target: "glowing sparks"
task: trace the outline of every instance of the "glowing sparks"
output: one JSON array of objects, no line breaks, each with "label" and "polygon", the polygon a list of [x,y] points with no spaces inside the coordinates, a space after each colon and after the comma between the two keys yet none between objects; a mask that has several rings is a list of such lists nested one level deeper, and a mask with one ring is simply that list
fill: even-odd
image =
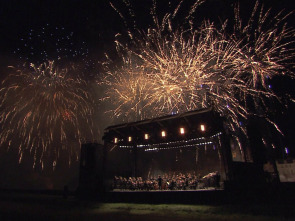
[{"label": "glowing sparks", "polygon": [[[173,19],[181,7],[182,1],[178,5],[174,12],[165,14],[161,23],[156,13],[156,5],[155,0],[151,10],[154,24],[145,31],[136,29],[132,32],[128,31],[127,35],[130,39],[130,45],[124,43],[120,40],[121,34],[117,36],[116,43],[119,57],[123,57],[121,63],[117,65],[109,59],[103,65],[106,74],[102,82],[108,86],[105,99],[111,101],[115,107],[113,111],[117,117],[122,115],[126,121],[150,118],[176,112],[180,113],[186,111],[210,107],[221,116],[225,117],[228,129],[233,132],[247,134],[245,126],[240,124],[241,118],[245,120],[252,114],[266,118],[271,107],[270,102],[281,99],[274,92],[268,84],[271,79],[277,76],[294,76],[291,71],[295,55],[292,45],[295,33],[294,29],[288,28],[285,23],[285,16],[280,13],[271,19],[269,10],[265,11],[257,1],[248,21],[244,24],[240,18],[238,5],[235,9],[234,27],[228,27],[230,22],[221,24],[221,28],[206,20],[199,27],[195,27],[192,16],[200,4],[205,4],[204,1],[197,1],[191,8],[186,18],[187,24],[173,30]],[[279,132],[279,128],[273,124]]]},{"label": "glowing sparks", "polygon": [[86,83],[77,76],[73,67],[66,69],[58,69],[52,61],[38,66],[31,64],[31,66],[18,71],[14,69],[12,73],[2,82],[0,94],[1,102],[0,106],[1,110],[0,122],[1,124],[1,138],[0,145],[10,148],[19,147],[19,161],[21,162],[26,151],[28,151],[34,156],[34,167],[39,159],[43,169],[43,160],[53,159],[52,164],[54,167],[61,150],[67,150],[69,153],[69,159],[73,158],[78,158],[80,143],[88,136],[93,138],[92,129],[93,125],[90,116],[93,111],[93,104],[92,99],[89,93],[86,89]]},{"label": "glowing sparks", "polygon": [[75,33],[72,31],[67,31],[66,27],[60,26],[54,26],[47,24],[36,28],[30,28],[27,32],[22,34],[19,40],[13,53],[18,56],[22,64],[24,61],[28,62],[32,61],[45,62],[49,60],[77,60],[77,58],[82,58],[86,60],[88,53],[88,49],[86,46],[86,42],[75,41]]}]

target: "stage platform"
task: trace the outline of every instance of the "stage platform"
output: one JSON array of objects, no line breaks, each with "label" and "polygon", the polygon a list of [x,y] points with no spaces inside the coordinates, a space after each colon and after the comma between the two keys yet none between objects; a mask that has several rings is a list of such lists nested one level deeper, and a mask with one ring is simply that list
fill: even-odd
[{"label": "stage platform", "polygon": [[217,204],[224,203],[225,197],[226,199],[226,195],[225,190],[212,188],[207,189],[189,190],[153,190],[149,191],[137,190],[132,191],[130,190],[122,191],[124,190],[116,190],[105,193],[105,198],[104,196],[106,202],[117,202],[140,203],[151,203],[155,204],[160,203],[187,203],[210,204]]},{"label": "stage platform", "polygon": [[130,190],[126,189],[128,190],[116,189],[112,190],[112,192],[188,192],[186,191],[190,192],[201,191],[205,191],[224,190],[220,188],[208,187],[210,188],[196,189],[180,190]]}]

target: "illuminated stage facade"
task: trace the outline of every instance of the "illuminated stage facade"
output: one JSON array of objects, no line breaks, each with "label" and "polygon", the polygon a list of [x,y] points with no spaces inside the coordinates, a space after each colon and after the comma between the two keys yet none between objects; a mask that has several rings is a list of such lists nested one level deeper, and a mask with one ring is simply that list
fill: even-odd
[{"label": "illuminated stage facade", "polygon": [[203,109],[195,111],[172,115],[141,121],[112,126],[105,129],[104,139],[105,157],[105,175],[104,179],[105,185],[108,191],[150,190],[181,190],[222,189],[224,185],[224,181],[231,179],[228,164],[229,152],[228,147],[229,147],[223,127],[222,119],[218,116],[210,109]]},{"label": "illuminated stage facade", "polygon": [[80,179],[77,194],[81,197],[94,198],[110,202],[142,202],[161,203],[165,202],[202,203],[213,203],[238,202],[242,199],[251,201],[255,200],[280,199],[282,192],[288,192],[279,186],[277,179],[270,179],[270,173],[265,174],[263,161],[258,160],[257,153],[251,149],[260,147],[254,142],[252,148],[244,149],[241,153],[239,144],[235,142],[234,137],[226,128],[223,118],[218,115],[211,109],[202,109],[189,112],[107,127],[104,132],[104,144],[88,143],[82,145],[80,161]]}]

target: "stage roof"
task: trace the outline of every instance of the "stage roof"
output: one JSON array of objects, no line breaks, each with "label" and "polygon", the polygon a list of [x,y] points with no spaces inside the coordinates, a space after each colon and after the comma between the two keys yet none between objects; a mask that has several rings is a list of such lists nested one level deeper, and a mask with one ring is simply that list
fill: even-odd
[{"label": "stage roof", "polygon": [[197,138],[214,136],[222,131],[222,119],[211,110],[213,109],[199,109],[201,110],[192,111],[179,114],[165,116],[141,121],[133,122],[111,126],[106,128],[104,132],[104,141],[109,143],[132,144],[151,144],[165,142],[182,141]]}]

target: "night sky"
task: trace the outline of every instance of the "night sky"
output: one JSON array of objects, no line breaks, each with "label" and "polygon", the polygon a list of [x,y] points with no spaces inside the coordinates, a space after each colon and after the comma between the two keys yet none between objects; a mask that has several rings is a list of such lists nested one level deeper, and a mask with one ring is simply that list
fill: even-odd
[{"label": "night sky", "polygon": [[[25,41],[28,40],[30,34],[37,37],[38,30],[42,35],[41,30],[44,28],[48,31],[42,36],[44,40],[49,39],[53,39],[50,32],[56,35],[63,36],[71,35],[71,39],[74,43],[71,49],[75,50],[88,49],[89,56],[101,56],[104,52],[109,51],[113,44],[114,35],[119,32],[123,32],[126,28],[123,21],[110,5],[108,0],[94,1],[67,0],[63,1],[9,1],[1,0],[0,21],[1,32],[0,41],[1,56],[5,55],[4,60],[10,58],[15,60],[15,55],[20,56],[25,54],[29,51],[21,51],[16,54],[12,53],[20,47],[24,47]],[[234,0],[223,0],[219,1],[213,0],[209,0],[199,9],[195,20],[201,21],[205,18],[209,18],[215,20],[216,22],[227,17],[232,11],[231,6],[238,1]],[[151,4],[151,0],[142,0],[140,1],[132,1],[132,7],[135,13],[135,18],[137,26],[141,29],[146,29],[151,23],[151,16],[149,14]],[[267,8],[271,7],[275,13],[282,9],[286,9],[291,12],[294,7],[292,1],[285,0],[281,1],[269,0],[264,0],[265,4]],[[167,4],[168,1],[158,1],[158,14],[173,10],[178,1],[171,1],[171,4]],[[125,5],[119,0],[113,1],[113,3],[125,17],[129,26],[133,23],[132,19],[129,15]],[[245,1],[240,1],[242,10],[240,14],[248,13],[253,6],[254,1]],[[191,6],[194,0],[186,0],[187,4],[183,4],[183,13],[187,12],[186,5]],[[292,26],[294,23],[294,18],[290,18],[288,23]],[[48,44],[47,47],[55,48],[55,46]],[[179,18],[183,15],[181,10],[179,14]],[[39,49],[37,44],[34,51]]]},{"label": "night sky", "polygon": [[[102,58],[105,52],[112,54],[115,49],[114,44],[115,34],[126,31],[125,23],[110,5],[108,0],[59,0],[41,1],[33,0],[29,1],[5,0],[0,0],[0,80],[6,77],[7,66],[20,66],[25,62],[41,63],[47,60],[68,60],[72,62],[79,62],[85,64],[85,77],[89,80],[101,73],[97,68],[98,61]],[[77,182],[79,162],[74,163],[70,169],[66,164],[60,164],[56,171],[49,169],[42,171],[32,169],[31,165],[25,161],[18,165],[17,153],[1,149],[0,154],[0,188],[50,188],[62,188],[65,184],[75,189]],[[196,17],[196,23],[207,17],[218,22],[219,18],[223,19],[233,12],[231,7],[236,0],[208,0],[206,4],[200,8],[199,13]],[[141,29],[145,29],[151,25],[151,19],[149,12],[152,1],[148,0],[131,1],[135,14],[136,25]],[[283,115],[278,117],[286,137],[284,141],[286,145],[294,145],[293,139],[295,135],[293,111],[295,110],[294,105]],[[288,11],[294,10],[293,0],[265,0],[265,5],[277,12],[284,8]],[[290,92],[294,94],[294,81],[278,81],[273,83],[280,93]],[[129,27],[133,23],[132,18],[128,14],[128,10],[120,0],[113,0],[114,5],[124,14]],[[170,5],[166,1],[158,0],[158,10],[160,14],[173,9],[177,2],[172,0]],[[241,0],[242,15],[247,13],[255,1]],[[294,15],[289,18],[289,25],[295,27]],[[189,7],[195,1],[187,0]],[[185,11],[186,3],[182,9]]]}]

